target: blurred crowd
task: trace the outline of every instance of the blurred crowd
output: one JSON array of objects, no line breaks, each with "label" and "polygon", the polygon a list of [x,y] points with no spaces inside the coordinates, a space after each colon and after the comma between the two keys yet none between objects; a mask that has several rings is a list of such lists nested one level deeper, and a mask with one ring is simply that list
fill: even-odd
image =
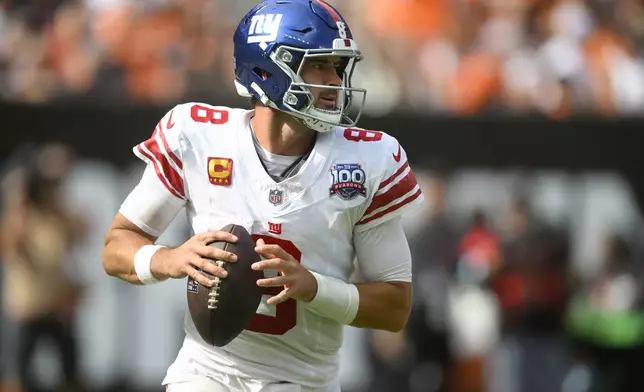
[{"label": "blurred crowd", "polygon": [[[72,392],[79,386],[79,367],[75,328],[76,304],[82,290],[77,267],[71,264],[69,258],[71,249],[83,236],[84,226],[81,219],[65,205],[64,195],[60,192],[72,163],[72,157],[69,149],[62,145],[51,145],[42,150],[31,148],[18,153],[19,161],[11,162],[11,168],[2,175],[1,217],[0,222],[0,257],[2,268],[2,316],[11,322],[18,333],[10,337],[2,327],[2,342],[15,339],[15,344],[1,356],[9,359],[15,382],[0,384],[0,389],[4,391],[37,391],[44,390],[33,367],[44,341],[53,345],[60,359],[63,390]],[[8,370],[3,366],[3,374]]]},{"label": "blurred crowd", "polygon": [[644,361],[644,294],[642,256],[641,217],[629,196],[628,186],[615,177],[593,174],[576,176],[557,173],[513,173],[478,170],[450,173],[425,168],[421,175],[429,204],[425,215],[408,224],[414,263],[415,305],[408,328],[395,340],[390,334],[375,332],[372,344],[376,369],[374,383],[368,391],[535,392],[608,392],[644,390],[641,365]]},{"label": "blurred crowd", "polygon": [[[482,113],[539,114],[557,118],[590,113],[631,116],[644,113],[644,3],[639,0],[336,0],[331,2],[345,15],[366,58],[357,71],[356,83],[369,89],[368,113],[378,116],[396,109],[466,115]],[[153,104],[170,105],[182,100],[216,101],[234,94],[231,37],[238,20],[257,0],[0,0],[0,99],[23,102],[84,101],[92,100],[117,104]]]},{"label": "blurred crowd", "polygon": [[[404,219],[414,261],[414,306],[407,328],[401,333],[346,328],[345,345],[341,351],[343,392],[626,392],[644,390],[640,368],[644,360],[644,303],[642,217],[628,184],[615,173],[515,172],[475,168],[450,171],[435,166],[419,166],[414,168],[427,200],[422,210]],[[2,165],[0,202],[0,295],[2,307],[0,351],[0,390],[14,392],[49,391],[158,391],[159,383],[181,345],[186,283],[180,280],[142,289],[105,276],[100,261],[104,233],[123,199],[140,178],[142,164],[123,169],[88,158],[79,158],[65,145],[56,144],[22,150]],[[158,241],[174,247],[189,237],[189,221],[181,214]]]}]

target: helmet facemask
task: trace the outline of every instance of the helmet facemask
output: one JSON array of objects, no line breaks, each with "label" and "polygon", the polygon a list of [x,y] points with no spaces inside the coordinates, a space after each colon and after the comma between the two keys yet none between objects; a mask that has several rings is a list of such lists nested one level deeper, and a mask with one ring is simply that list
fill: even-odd
[{"label": "helmet facemask", "polygon": [[[304,49],[287,46],[280,46],[269,55],[272,60],[291,80],[289,88],[282,97],[282,105],[288,109],[288,113],[303,120],[308,127],[319,132],[329,132],[336,126],[351,127],[356,125],[361,116],[366,98],[366,89],[351,87],[351,80],[356,64],[362,59],[362,55],[357,49],[344,47],[335,49]],[[340,86],[321,85],[306,83],[300,75],[307,60],[320,57],[338,57],[343,60],[343,65],[338,73],[342,81]],[[315,107],[315,97],[310,89],[335,90],[337,95],[336,102],[336,108],[332,110]],[[274,103],[268,102],[271,107],[278,108]],[[334,41],[334,47],[339,46]],[[344,40],[335,40],[341,41],[344,46]]]}]

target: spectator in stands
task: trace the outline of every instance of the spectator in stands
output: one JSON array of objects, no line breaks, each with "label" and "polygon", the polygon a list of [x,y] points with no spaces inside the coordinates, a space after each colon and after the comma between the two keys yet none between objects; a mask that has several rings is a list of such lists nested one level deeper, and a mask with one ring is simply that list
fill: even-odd
[{"label": "spectator in stands", "polygon": [[0,221],[1,257],[3,264],[3,296],[5,313],[17,327],[18,336],[15,340],[15,352],[11,357],[16,369],[18,391],[30,392],[40,390],[37,374],[32,373],[33,360],[44,338],[49,338],[59,351],[65,382],[56,391],[76,391],[80,387],[74,327],[75,305],[80,293],[81,286],[74,279],[74,271],[68,271],[70,248],[82,233],[82,222],[62,206],[60,187],[71,164],[71,154],[64,146],[50,145],[26,159],[26,163],[14,169],[5,179],[3,186],[3,207]]},{"label": "spectator in stands", "polygon": [[644,380],[641,373],[641,366],[644,359],[644,321],[643,306],[644,300],[641,273],[631,254],[631,244],[620,235],[614,234],[606,239],[604,250],[604,263],[598,275],[593,278],[587,287],[580,287],[570,313],[570,333],[582,343],[586,365],[592,370],[592,392],[629,391],[637,391],[644,390]]},{"label": "spectator in stands", "polygon": [[538,392],[556,390],[560,389],[568,364],[569,358],[562,326],[562,322],[567,300],[566,282],[567,256],[565,241],[549,226],[538,218],[525,199],[519,198],[512,202],[508,210],[507,219],[502,231],[503,261],[501,268],[492,281],[492,285],[497,295],[502,312],[503,346],[513,348],[508,355],[519,356],[520,360],[512,360],[508,357],[508,372],[517,384],[513,386],[523,392]]}]

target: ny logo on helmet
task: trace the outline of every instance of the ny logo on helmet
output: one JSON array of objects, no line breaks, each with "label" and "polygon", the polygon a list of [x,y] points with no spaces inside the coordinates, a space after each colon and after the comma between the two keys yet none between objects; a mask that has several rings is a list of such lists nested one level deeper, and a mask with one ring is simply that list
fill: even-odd
[{"label": "ny logo on helmet", "polygon": [[263,14],[261,15],[254,15],[251,20],[251,25],[249,31],[247,43],[259,43],[264,50],[267,42],[274,42],[277,38],[282,17],[282,14]]}]

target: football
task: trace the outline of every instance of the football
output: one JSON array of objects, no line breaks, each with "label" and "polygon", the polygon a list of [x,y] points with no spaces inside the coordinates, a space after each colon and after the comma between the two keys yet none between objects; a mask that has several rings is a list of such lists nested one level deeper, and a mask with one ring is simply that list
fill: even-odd
[{"label": "football", "polygon": [[[190,315],[201,337],[209,344],[220,347],[229,343],[242,332],[249,323],[256,312],[262,297],[262,288],[256,285],[256,280],[263,278],[263,271],[256,271],[251,269],[252,264],[261,260],[260,255],[255,252],[255,242],[246,229],[240,225],[228,224],[221,231],[227,231],[238,237],[238,242],[234,244],[226,242],[214,242],[208,245],[237,254],[238,261],[234,263],[229,263],[217,260],[210,260],[224,268],[229,274],[224,280],[214,277],[215,285],[211,288],[202,286],[195,280],[188,278],[187,293],[187,298]],[[213,276],[203,271],[199,271],[212,279]]]}]

